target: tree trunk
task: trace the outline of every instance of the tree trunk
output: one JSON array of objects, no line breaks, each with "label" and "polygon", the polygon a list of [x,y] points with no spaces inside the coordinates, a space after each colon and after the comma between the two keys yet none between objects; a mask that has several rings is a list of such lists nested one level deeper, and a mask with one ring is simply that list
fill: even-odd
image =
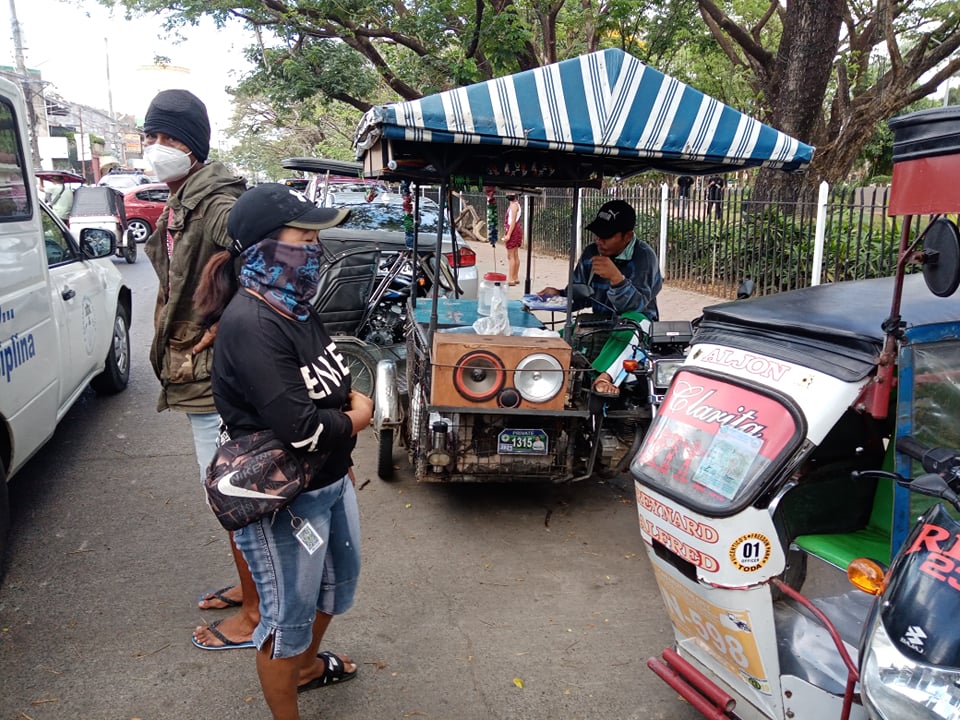
[{"label": "tree trunk", "polygon": [[[845,5],[843,0],[788,0],[783,25],[784,29],[766,92],[771,111],[771,124],[780,130],[798,139],[810,139],[817,134],[818,125],[824,121],[822,109],[832,68],[839,47],[842,16]],[[796,193],[805,183],[803,175],[789,175],[778,170],[763,169],[754,188],[757,199],[775,198],[781,193]]]}]

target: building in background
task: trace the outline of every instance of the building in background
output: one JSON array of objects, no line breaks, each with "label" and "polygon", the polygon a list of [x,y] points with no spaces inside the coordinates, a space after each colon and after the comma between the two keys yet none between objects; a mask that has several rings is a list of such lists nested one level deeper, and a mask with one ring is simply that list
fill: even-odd
[{"label": "building in background", "polygon": [[26,80],[11,66],[0,66],[0,75],[25,88],[25,99],[33,105],[36,127],[30,130],[36,135],[40,156],[40,167],[44,169],[68,170],[84,176],[91,184],[99,180],[99,156],[112,155],[120,159],[122,165],[142,158],[142,136],[134,115],[117,114],[114,118],[109,111],[68,100],[48,88],[39,70],[28,69]]}]

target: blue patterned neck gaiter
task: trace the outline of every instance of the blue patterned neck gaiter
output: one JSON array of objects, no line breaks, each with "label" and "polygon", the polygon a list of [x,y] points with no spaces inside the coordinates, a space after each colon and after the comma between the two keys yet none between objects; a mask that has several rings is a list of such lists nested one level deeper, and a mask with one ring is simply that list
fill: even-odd
[{"label": "blue patterned neck gaiter", "polygon": [[319,244],[284,243],[272,238],[267,238],[245,250],[242,255],[244,262],[240,272],[239,282],[242,286],[261,295],[266,302],[281,312],[294,317],[300,321],[306,321],[309,316],[310,302],[318,289],[322,251]]}]

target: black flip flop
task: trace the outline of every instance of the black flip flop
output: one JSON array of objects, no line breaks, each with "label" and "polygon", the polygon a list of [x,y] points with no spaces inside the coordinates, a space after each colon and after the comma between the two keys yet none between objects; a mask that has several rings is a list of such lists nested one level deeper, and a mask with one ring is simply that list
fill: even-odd
[{"label": "black flip flop", "polygon": [[198,607],[200,602],[208,602],[214,600],[224,603],[225,607],[221,608],[199,608],[202,610],[218,610],[242,606],[241,602],[231,599],[224,594],[235,586],[227,586],[217,590],[206,593],[202,595],[198,598]]}]

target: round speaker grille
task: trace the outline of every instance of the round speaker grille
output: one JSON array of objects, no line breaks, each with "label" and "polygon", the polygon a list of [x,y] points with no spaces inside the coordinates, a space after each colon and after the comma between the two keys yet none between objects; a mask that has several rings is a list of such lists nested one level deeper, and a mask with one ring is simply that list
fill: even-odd
[{"label": "round speaker grille", "polygon": [[488,351],[482,350],[476,350],[465,354],[457,363],[453,373],[453,381],[455,389],[466,399],[473,402],[485,402],[495,397],[504,385],[506,378],[506,372],[503,363],[498,356]]},{"label": "round speaker grille", "polygon": [[534,353],[523,358],[518,364],[514,374],[514,385],[524,399],[530,402],[541,403],[551,399],[564,387],[565,377],[560,361],[551,355],[544,353]]}]

